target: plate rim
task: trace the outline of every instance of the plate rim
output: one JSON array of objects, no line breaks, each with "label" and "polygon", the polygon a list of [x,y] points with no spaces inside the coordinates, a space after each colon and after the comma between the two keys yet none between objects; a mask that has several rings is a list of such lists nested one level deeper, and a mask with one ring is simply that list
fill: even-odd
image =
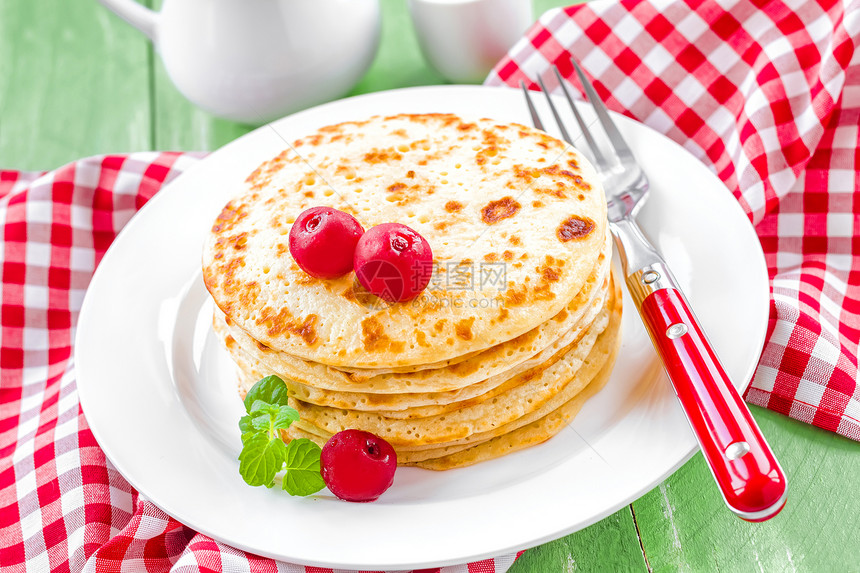
[{"label": "plate rim", "polygon": [[[86,416],[88,402],[86,384],[80,385],[80,364],[78,360],[78,352],[89,325],[90,307],[94,304],[90,286],[102,282],[100,277],[108,272],[110,261],[117,254],[114,245],[123,245],[127,239],[121,237],[135,234],[135,230],[170,192],[168,190],[189,174],[206,168],[207,159],[215,155],[216,159],[269,125],[266,124],[226,144],[189,168],[162,188],[143,208],[138,211],[119,233],[94,273],[80,312],[78,326],[74,341],[76,372],[79,400]],[[518,544],[501,547],[467,556],[458,556],[430,561],[402,563],[384,563],[385,568],[401,568],[443,566],[495,556],[520,549],[532,547],[563,536],[593,524],[634,501],[655,487],[690,459],[699,447],[694,445],[655,482],[645,485],[623,501],[592,514],[588,519],[574,523],[568,528],[529,539]],[[308,114],[322,113],[333,106],[355,105],[362,100],[383,97],[409,96],[417,92],[479,90],[488,94],[490,90],[511,91],[516,88],[476,86],[439,85],[412,87],[364,94],[314,107],[283,118],[272,123],[273,129],[285,122],[289,122]],[[194,529],[230,545],[258,555],[324,567],[376,567],[372,563],[349,564],[338,561],[314,561],[272,552],[222,539],[207,527],[193,524]],[[139,492],[143,492],[134,476],[127,475],[103,445],[102,428],[90,423],[90,428],[106,456],[128,482]],[[757,268],[765,274],[763,300],[769,310],[770,293],[766,263],[760,243],[755,240]],[[755,345],[759,356],[766,340],[767,326],[767,311]],[[748,366],[742,383],[736,383],[740,390],[749,384],[758,364],[758,359]],[[745,222],[747,230],[755,236],[754,228],[736,199],[732,196],[732,202]],[[633,121],[655,135],[670,141],[666,136],[634,120],[622,118],[626,121]],[[165,508],[166,513],[183,523],[187,522]],[[677,144],[671,143],[698,161],[694,156]],[[733,195],[720,180],[720,186],[729,195]],[[715,181],[719,180],[709,168]]]}]

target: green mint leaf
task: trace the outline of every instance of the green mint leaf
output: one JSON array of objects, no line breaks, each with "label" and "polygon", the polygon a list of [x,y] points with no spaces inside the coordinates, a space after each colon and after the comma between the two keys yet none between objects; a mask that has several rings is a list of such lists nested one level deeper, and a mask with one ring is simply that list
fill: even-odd
[{"label": "green mint leaf", "polygon": [[247,415],[240,418],[239,425],[240,430],[241,434],[242,443],[245,444],[250,437],[259,433],[257,429],[253,427],[252,422],[252,416]]},{"label": "green mint leaf", "polygon": [[270,375],[260,380],[247,392],[244,403],[247,412],[251,413],[252,407],[256,401],[262,401],[269,404],[274,404],[280,406],[287,405],[288,390],[282,379],[274,375]]},{"label": "green mint leaf", "polygon": [[298,412],[294,408],[287,406],[280,406],[274,419],[273,428],[276,430],[288,428],[293,422],[298,421],[300,417]]},{"label": "green mint leaf", "polygon": [[252,426],[255,431],[266,432],[270,430],[272,419],[272,415],[268,413],[264,413],[256,415],[252,418]]},{"label": "green mint leaf", "polygon": [[244,415],[246,416],[241,417],[239,421],[239,427],[240,431],[244,434],[245,433],[253,430],[253,427],[251,423],[253,417],[249,415]]},{"label": "green mint leaf", "polygon": [[285,457],[287,471],[283,479],[282,488],[292,496],[306,496],[317,492],[326,486],[320,472],[320,460],[321,448],[311,440],[302,438],[293,440],[286,446]]},{"label": "green mint leaf", "polygon": [[241,436],[241,439],[243,446],[253,437],[259,435],[264,435],[266,434],[261,434],[257,431],[252,429],[252,430],[247,432],[243,432]]},{"label": "green mint leaf", "polygon": [[246,408],[247,413],[252,415],[257,413],[269,405],[268,403],[262,400],[255,400],[250,408]]},{"label": "green mint leaf", "polygon": [[286,452],[286,446],[279,438],[269,439],[268,434],[258,433],[247,440],[238,458],[240,462],[239,471],[245,482],[252,486],[265,485],[270,488],[276,474],[283,468]]}]

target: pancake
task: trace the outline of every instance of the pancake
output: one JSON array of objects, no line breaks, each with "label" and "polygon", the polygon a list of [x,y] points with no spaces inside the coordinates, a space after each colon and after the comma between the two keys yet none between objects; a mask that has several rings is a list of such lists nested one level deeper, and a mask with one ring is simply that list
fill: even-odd
[{"label": "pancake", "polygon": [[422,452],[410,459],[408,452],[398,455],[398,464],[409,465],[434,470],[445,470],[472,465],[479,462],[503,456],[544,442],[557,434],[575,418],[587,400],[602,389],[609,380],[620,343],[620,339],[616,342],[612,355],[590,383],[578,394],[545,416],[510,432],[467,447],[454,446],[442,456],[433,458],[425,458]]},{"label": "pancake", "polygon": [[[450,114],[381,116],[323,128],[293,144],[301,155],[289,150],[258,168],[248,179],[241,195],[228,203],[216,219],[204,249],[202,277],[217,306],[241,329],[262,345],[317,363],[344,368],[395,368],[439,363],[498,345],[536,328],[560,313],[585,285],[606,242],[606,206],[602,188],[592,167],[574,149],[536,129],[484,119],[466,121]],[[287,239],[293,220],[304,208],[325,205],[353,213],[365,228],[384,222],[401,222],[421,233],[431,246],[437,265],[461,264],[471,270],[460,278],[473,281],[473,289],[462,289],[450,284],[438,285],[411,303],[368,305],[358,299],[352,274],[333,280],[314,279],[301,271],[289,253]],[[505,263],[505,289],[496,281],[485,281],[481,264]],[[488,308],[472,301],[498,301],[500,306]]]},{"label": "pancake", "polygon": [[[362,409],[375,409],[401,400],[395,398],[389,399],[378,394],[412,395],[419,399],[418,393],[433,393],[432,397],[420,402],[426,405],[453,402],[470,393],[467,388],[479,382],[491,379],[485,390],[533,364],[547,359],[547,355],[572,342],[595,317],[604,303],[608,290],[608,256],[605,256],[598,275],[593,275],[582,290],[561,313],[543,325],[512,340],[477,354],[458,364],[435,369],[406,373],[389,373],[366,378],[331,367],[308,361],[262,347],[241,329],[227,324],[223,316],[216,310],[214,321],[215,330],[223,340],[229,334],[246,355],[246,360],[259,364],[258,370],[277,374],[299,393],[303,393],[300,386],[312,387],[316,390],[344,393],[371,395],[364,403],[357,402],[344,407]],[[400,409],[392,406],[385,409]],[[602,283],[596,287],[596,280]]]},{"label": "pancake", "polygon": [[[492,430],[442,444],[431,444],[419,447],[394,446],[398,456],[398,465],[412,465],[439,470],[468,465],[515,451],[545,441],[557,433],[575,416],[586,400],[602,388],[610,376],[620,345],[621,308],[619,303],[614,307],[607,327],[601,334],[579,369],[565,385],[563,390],[540,408],[509,423]],[[301,420],[282,433],[285,439],[306,437],[323,444],[332,434]]]}]

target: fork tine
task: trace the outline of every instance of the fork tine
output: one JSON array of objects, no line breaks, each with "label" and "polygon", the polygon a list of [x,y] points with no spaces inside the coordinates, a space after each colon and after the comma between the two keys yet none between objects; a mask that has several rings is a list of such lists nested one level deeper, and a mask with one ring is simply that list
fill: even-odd
[{"label": "fork tine", "polygon": [[600,150],[593,137],[588,127],[585,123],[571,96],[566,83],[558,70],[557,66],[553,66],[553,70],[572,111],[589,148],[598,170],[604,170],[608,168],[609,164]]},{"label": "fork tine", "polygon": [[537,129],[544,130],[544,128],[539,116],[533,104],[529,91],[522,80],[520,80],[520,86],[522,90],[526,100],[532,120],[533,124]]},{"label": "fork tine", "polygon": [[537,80],[544,95],[556,122],[561,132],[563,139],[572,145],[574,145],[561,119],[553,102],[550,94],[543,82],[540,76],[538,76]]},{"label": "fork tine", "polygon": [[610,117],[606,108],[601,99],[575,59],[571,58],[572,63],[585,91],[586,97],[593,107],[595,112],[619,158],[620,159],[628,158],[633,160],[633,154]]}]

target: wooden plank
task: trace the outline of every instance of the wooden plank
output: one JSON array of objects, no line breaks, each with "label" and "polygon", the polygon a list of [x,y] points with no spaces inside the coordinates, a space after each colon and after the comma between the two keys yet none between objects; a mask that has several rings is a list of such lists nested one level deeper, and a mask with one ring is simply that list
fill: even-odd
[{"label": "wooden plank", "polygon": [[28,170],[46,170],[87,155],[103,153],[150,149],[149,51],[147,42],[139,34],[95,2],[58,2],[54,0],[0,0],[0,167]]},{"label": "wooden plank", "polygon": [[[221,119],[198,108],[182,96],[172,83],[160,58],[156,55],[152,63],[153,93],[153,130],[156,149],[178,151],[213,150],[247,133],[256,127]],[[160,9],[163,0],[151,0],[155,9]]]},{"label": "wooden plank", "polygon": [[639,544],[639,540],[629,506],[585,529],[555,541],[529,550],[515,562],[508,573],[532,573],[590,571],[603,571],[632,572],[648,570]]},{"label": "wooden plank", "polygon": [[446,83],[442,77],[428,66],[421,53],[406,3],[402,0],[380,0],[382,11],[382,30],[380,40],[380,46],[375,59],[367,73],[352,91],[350,95],[421,85],[432,85]]},{"label": "wooden plank", "polygon": [[857,493],[860,482],[860,446],[855,442],[760,408],[753,407],[754,415],[786,472],[789,483],[788,503],[780,515],[765,523],[751,524],[734,517],[724,505],[700,453],[662,485],[633,504],[645,552],[654,571],[856,571],[860,562],[860,498]]}]

